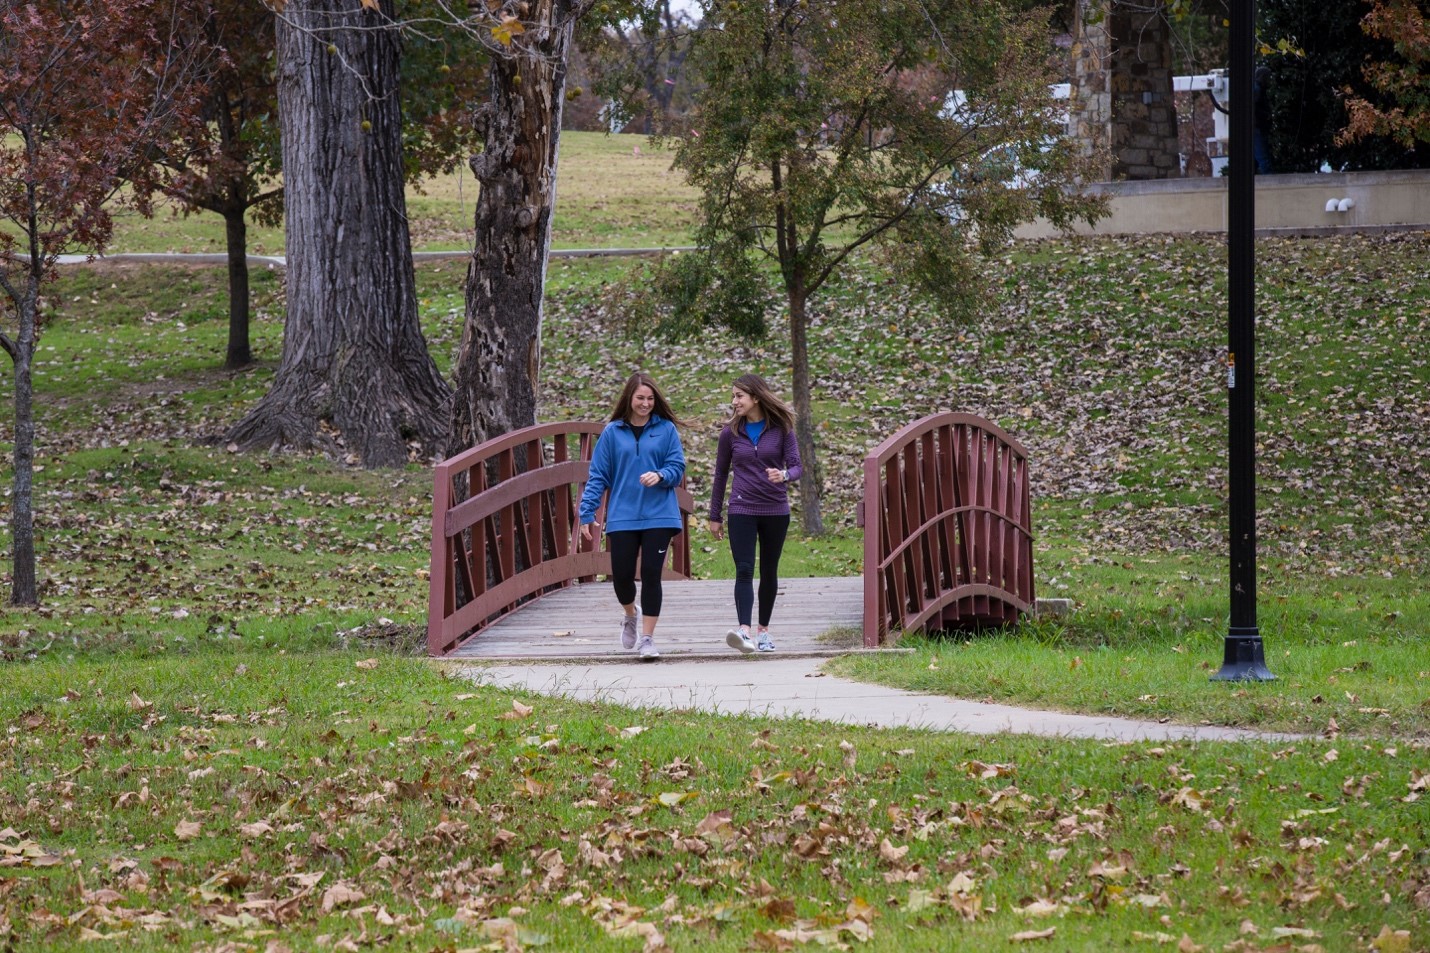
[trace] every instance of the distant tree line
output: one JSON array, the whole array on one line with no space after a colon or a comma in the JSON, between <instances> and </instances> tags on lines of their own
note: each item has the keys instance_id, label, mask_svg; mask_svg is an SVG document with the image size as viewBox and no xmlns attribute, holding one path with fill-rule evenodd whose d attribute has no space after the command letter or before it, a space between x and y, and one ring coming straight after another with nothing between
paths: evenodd
<instances>
[{"instance_id":1,"label":"distant tree line","mask_svg":"<svg viewBox=\"0 0 1430 953\"><path fill-rule=\"evenodd\" d=\"M1294 52L1265 58L1270 71L1269 97L1273 118L1272 154L1276 172L1314 172L1326 167L1337 170L1430 168L1430 74L1426 68L1430 47L1424 0L1377 0L1367 3L1314 3L1303 0L1259 0L1258 12L1263 41L1270 45L1285 39Z\"/></svg>"}]
</instances>

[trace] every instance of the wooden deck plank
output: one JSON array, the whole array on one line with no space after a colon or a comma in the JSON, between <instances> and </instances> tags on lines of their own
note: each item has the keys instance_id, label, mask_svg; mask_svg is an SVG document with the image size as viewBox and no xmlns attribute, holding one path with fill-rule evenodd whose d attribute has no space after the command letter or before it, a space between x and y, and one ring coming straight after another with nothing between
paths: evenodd
<instances>
[{"instance_id":1,"label":"wooden deck plank","mask_svg":"<svg viewBox=\"0 0 1430 953\"><path fill-rule=\"evenodd\" d=\"M593 661L633 661L634 655L620 647L618 636L621 613L608 581L572 586L537 599L498 621L450 655L450 659L587 659ZM863 580L857 577L782 578L771 629L780 655L833 655L862 645ZM662 614L656 633L656 644L663 656L688 658L701 656L736 657L724 641L727 630L734 626L733 580L665 581ZM838 638L828 636L836 629Z\"/></svg>"}]
</instances>

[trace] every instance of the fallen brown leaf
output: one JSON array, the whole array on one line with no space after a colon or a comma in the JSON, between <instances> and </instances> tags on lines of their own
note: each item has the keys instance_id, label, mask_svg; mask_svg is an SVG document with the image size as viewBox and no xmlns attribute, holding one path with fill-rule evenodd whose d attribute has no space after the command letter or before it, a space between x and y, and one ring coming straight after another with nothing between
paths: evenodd
<instances>
[{"instance_id":1,"label":"fallen brown leaf","mask_svg":"<svg viewBox=\"0 0 1430 953\"><path fill-rule=\"evenodd\" d=\"M1010 942L1019 943L1050 939L1055 935L1056 928L1047 928L1049 929L1038 931L1024 931L1016 933L1009 937Z\"/></svg>"}]
</instances>

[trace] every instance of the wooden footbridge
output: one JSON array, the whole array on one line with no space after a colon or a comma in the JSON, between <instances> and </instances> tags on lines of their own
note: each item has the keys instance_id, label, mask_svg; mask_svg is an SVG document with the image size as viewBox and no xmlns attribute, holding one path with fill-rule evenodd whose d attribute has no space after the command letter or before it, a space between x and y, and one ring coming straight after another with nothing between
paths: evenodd
<instances>
[{"instance_id":1,"label":"wooden footbridge","mask_svg":"<svg viewBox=\"0 0 1430 953\"><path fill-rule=\"evenodd\" d=\"M863 573L850 577L782 578L772 631L781 654L828 654L889 646L902 631L1009 624L1034 604L1028 465L1024 449L997 426L969 414L944 413L912 422L866 456L859 519L865 533ZM431 558L428 647L431 656L504 659L628 659L617 638L620 613L608 582L609 554L579 536L577 507L602 422L541 424L494 439L436 466ZM732 580L691 580L689 525L697 504L683 486L678 492L686 530L673 541L657 644L664 656L731 655L723 636L734 620Z\"/></svg>"}]
</instances>

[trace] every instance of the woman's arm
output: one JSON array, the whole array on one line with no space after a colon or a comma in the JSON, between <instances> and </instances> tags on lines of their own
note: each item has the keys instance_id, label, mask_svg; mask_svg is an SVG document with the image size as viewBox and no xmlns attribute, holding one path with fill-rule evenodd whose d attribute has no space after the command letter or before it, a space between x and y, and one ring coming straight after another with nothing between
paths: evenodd
<instances>
[{"instance_id":1,"label":"woman's arm","mask_svg":"<svg viewBox=\"0 0 1430 953\"><path fill-rule=\"evenodd\" d=\"M783 459L786 476L786 482L792 482L797 481L802 473L802 467L797 438L793 430L783 434Z\"/></svg>"},{"instance_id":2,"label":"woman's arm","mask_svg":"<svg viewBox=\"0 0 1430 953\"><path fill-rule=\"evenodd\" d=\"M718 442L714 473L712 479L712 489L709 510L709 521L713 523L721 523L726 485L729 474L732 452L732 438L730 429L726 427L721 433Z\"/></svg>"},{"instance_id":3,"label":"woman's arm","mask_svg":"<svg viewBox=\"0 0 1430 953\"><path fill-rule=\"evenodd\" d=\"M600 505L604 493L610 484L611 456L612 440L608 439L609 430L599 437L593 452L587 481L581 497L579 511L581 525L594 522L596 512Z\"/></svg>"},{"instance_id":4,"label":"woman's arm","mask_svg":"<svg viewBox=\"0 0 1430 953\"><path fill-rule=\"evenodd\" d=\"M685 459L678 429L671 423L671 433L666 445L665 454L658 471L663 485L674 488L680 484L685 474Z\"/></svg>"}]
</instances>

